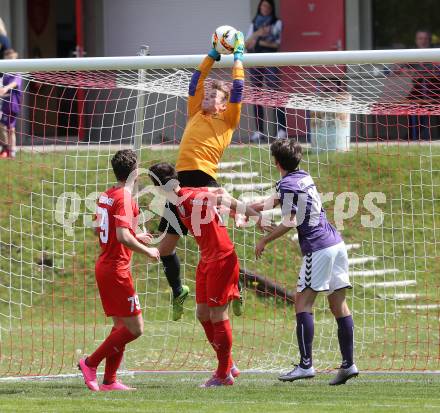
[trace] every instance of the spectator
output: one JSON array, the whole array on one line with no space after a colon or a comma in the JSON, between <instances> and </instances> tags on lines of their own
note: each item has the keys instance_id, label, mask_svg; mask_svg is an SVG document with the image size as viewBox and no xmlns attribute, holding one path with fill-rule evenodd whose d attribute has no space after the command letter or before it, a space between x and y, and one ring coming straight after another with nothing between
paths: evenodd
<instances>
[{"instance_id":1,"label":"spectator","mask_svg":"<svg viewBox=\"0 0 440 413\"><path fill-rule=\"evenodd\" d=\"M278 51L281 43L282 22L276 15L275 5L273 0L261 0L258 6L257 12L248 31L245 44L248 51L255 53L269 53ZM274 90L279 89L278 81L280 70L276 67L263 67L265 68L251 69L251 82L254 87L261 88L265 84L270 89ZM257 130L252 135L250 139L254 142L260 141L264 135L264 110L262 106L256 104L254 111L257 123ZM277 138L284 138L287 136L286 131L286 115L284 109L277 107L275 111L276 112L277 132Z\"/></svg>"},{"instance_id":2,"label":"spectator","mask_svg":"<svg viewBox=\"0 0 440 413\"><path fill-rule=\"evenodd\" d=\"M6 28L4 23L2 19L0 17L0 59L4 59L4 54L6 50L11 48L11 46L9 38L8 39Z\"/></svg>"},{"instance_id":3,"label":"spectator","mask_svg":"<svg viewBox=\"0 0 440 413\"><path fill-rule=\"evenodd\" d=\"M438 100L440 92L440 86L438 78L438 67L430 63L424 64L411 64L410 67L413 72L413 85L408 98L422 104L429 100ZM428 115L409 115L409 128L410 138L414 140L422 139L426 140L430 139L430 120ZM425 29L418 29L415 35L415 42L416 48L432 48L432 36L430 31Z\"/></svg>"},{"instance_id":4,"label":"spectator","mask_svg":"<svg viewBox=\"0 0 440 413\"><path fill-rule=\"evenodd\" d=\"M431 48L432 46L432 36L430 30L420 29L416 31L415 40L416 48Z\"/></svg>"},{"instance_id":5,"label":"spectator","mask_svg":"<svg viewBox=\"0 0 440 413\"><path fill-rule=\"evenodd\" d=\"M16 152L16 140L15 129L17 117L21 109L22 90L21 92L22 79L19 75L6 73L2 79L3 86L0 89L2 115L0 121L0 142L3 146L0 157L4 158L8 157L15 158ZM19 56L16 51L12 49L7 49L4 54L4 59L15 59Z\"/></svg>"}]
</instances>

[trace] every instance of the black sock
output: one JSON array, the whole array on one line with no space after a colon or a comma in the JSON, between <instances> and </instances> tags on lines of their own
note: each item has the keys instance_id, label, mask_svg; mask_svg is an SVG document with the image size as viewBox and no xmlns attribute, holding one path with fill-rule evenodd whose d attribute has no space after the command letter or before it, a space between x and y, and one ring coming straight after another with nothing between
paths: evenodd
<instances>
[{"instance_id":1,"label":"black sock","mask_svg":"<svg viewBox=\"0 0 440 413\"><path fill-rule=\"evenodd\" d=\"M161 260L163 264L166 277L169 284L173 292L173 296L175 297L179 296L182 290L182 285L180 277L180 261L176 253L166 256L161 256Z\"/></svg>"}]
</instances>

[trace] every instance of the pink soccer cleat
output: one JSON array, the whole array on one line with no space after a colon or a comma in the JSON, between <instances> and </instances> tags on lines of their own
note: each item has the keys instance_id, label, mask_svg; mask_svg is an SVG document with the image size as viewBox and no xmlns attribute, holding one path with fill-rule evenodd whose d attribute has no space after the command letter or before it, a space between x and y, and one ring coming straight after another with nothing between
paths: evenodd
<instances>
[{"instance_id":1,"label":"pink soccer cleat","mask_svg":"<svg viewBox=\"0 0 440 413\"><path fill-rule=\"evenodd\" d=\"M234 384L234 379L230 373L226 378L223 379L219 378L215 373L210 379L200 386L202 388L214 387L223 386L229 386Z\"/></svg>"},{"instance_id":2,"label":"pink soccer cleat","mask_svg":"<svg viewBox=\"0 0 440 413\"><path fill-rule=\"evenodd\" d=\"M230 373L231 374L233 378L237 378L240 374L240 370L238 368L234 362L231 368Z\"/></svg>"},{"instance_id":3,"label":"pink soccer cleat","mask_svg":"<svg viewBox=\"0 0 440 413\"><path fill-rule=\"evenodd\" d=\"M99 391L99 386L98 386L96 373L97 369L92 367L87 366L85 362L85 359L80 359L78 364L78 368L81 370L86 386L92 391Z\"/></svg>"},{"instance_id":4,"label":"pink soccer cleat","mask_svg":"<svg viewBox=\"0 0 440 413\"><path fill-rule=\"evenodd\" d=\"M107 385L108 384L102 384L99 388L100 391L134 391L137 389L135 388L129 387L118 381L116 381L112 383Z\"/></svg>"}]
</instances>

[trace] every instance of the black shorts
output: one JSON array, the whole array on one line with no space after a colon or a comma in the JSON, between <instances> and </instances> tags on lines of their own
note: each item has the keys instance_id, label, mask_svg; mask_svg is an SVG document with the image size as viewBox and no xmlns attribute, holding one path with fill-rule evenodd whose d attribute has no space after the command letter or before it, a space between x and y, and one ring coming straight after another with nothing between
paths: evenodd
<instances>
[{"instance_id":1,"label":"black shorts","mask_svg":"<svg viewBox=\"0 0 440 413\"><path fill-rule=\"evenodd\" d=\"M174 234L182 236L188 234L188 230L181 221L180 219L175 205L167 202L165 206L164 212L160 221L158 229L159 232ZM192 170L190 171L182 171L178 172L178 179L181 187L219 187L219 185L213 177L200 170Z\"/></svg>"}]
</instances>

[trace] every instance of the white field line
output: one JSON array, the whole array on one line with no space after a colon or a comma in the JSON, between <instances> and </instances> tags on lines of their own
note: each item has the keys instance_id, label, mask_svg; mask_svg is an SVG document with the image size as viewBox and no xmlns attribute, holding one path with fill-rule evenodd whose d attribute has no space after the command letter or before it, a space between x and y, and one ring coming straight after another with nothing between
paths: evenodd
<instances>
[{"instance_id":1,"label":"white field line","mask_svg":"<svg viewBox=\"0 0 440 413\"><path fill-rule=\"evenodd\" d=\"M414 293L398 293L394 294L379 294L378 297L383 299L400 300L414 300L418 298L422 298L422 296Z\"/></svg>"},{"instance_id":2,"label":"white field line","mask_svg":"<svg viewBox=\"0 0 440 413\"><path fill-rule=\"evenodd\" d=\"M275 185L272 183L259 183L251 184L253 183L249 184L226 184L225 187L226 190L230 191L234 190L239 191L249 191L261 189L267 189L272 187Z\"/></svg>"},{"instance_id":3,"label":"white field line","mask_svg":"<svg viewBox=\"0 0 440 413\"><path fill-rule=\"evenodd\" d=\"M360 276L363 277L367 277L379 275L383 275L391 273L395 273L399 272L399 270L395 268L391 269L386 269L370 270L366 270L350 271L348 275L356 277Z\"/></svg>"},{"instance_id":4,"label":"white field line","mask_svg":"<svg viewBox=\"0 0 440 413\"><path fill-rule=\"evenodd\" d=\"M399 305L398 308L401 309L423 310L440 309L440 304L410 304L406 305Z\"/></svg>"},{"instance_id":5,"label":"white field line","mask_svg":"<svg viewBox=\"0 0 440 413\"><path fill-rule=\"evenodd\" d=\"M118 375L131 377L143 375L162 376L168 376L182 374L207 374L212 373L212 370L167 370L163 371L145 370L118 370ZM82 378L83 377L81 373L74 373L70 374L63 374L39 376L22 376L0 377L0 382L35 381L39 381L62 380ZM398 377L404 375L419 375L440 374L440 370L395 370L385 370L381 371L373 370L362 370L362 376L366 375L371 377L383 375L392 376L394 375ZM280 373L286 370L283 368L273 368L271 369L254 369L240 370L240 374L252 374L259 375ZM319 375L333 375L338 370L332 369L316 369ZM96 376L104 376L104 372L98 372ZM393 378L389 380L377 380L393 382ZM436 306L440 307L440 304L430 304ZM273 378L269 380L273 383ZM407 306L398 306L402 308ZM400 378L396 379L400 382Z\"/></svg>"},{"instance_id":6,"label":"white field line","mask_svg":"<svg viewBox=\"0 0 440 413\"><path fill-rule=\"evenodd\" d=\"M141 370L119 370L118 374L125 376L150 375L155 376L183 375L192 374L208 374L212 372L208 370L175 370L163 371ZM60 380L82 378L82 373L75 373L73 374L45 375L37 376L22 376L0 377L0 382L38 381ZM362 376L366 375L371 377L383 375L395 375L398 377L404 375L436 375L440 374L440 370L424 370L418 371L408 370L410 371L402 370L395 371L385 370L381 371L373 370L375 371L362 370ZM240 374L251 374L260 375L280 373L284 371L284 368L273 368L271 369L254 369L240 370ZM321 370L317 369L319 375L332 375L337 371L333 369L325 369ZM384 381L394 382L393 378L389 380L385 379L376 380L372 379L368 379L365 381L371 381L386 382ZM104 372L98 372L97 376L103 376ZM273 382L272 378L269 382ZM408 307L406 306L398 306L401 307ZM400 378L396 380L401 381Z\"/></svg>"},{"instance_id":7,"label":"white field line","mask_svg":"<svg viewBox=\"0 0 440 413\"><path fill-rule=\"evenodd\" d=\"M223 172L217 174L218 178L231 179L231 180L236 179L248 179L260 176L258 172Z\"/></svg>"},{"instance_id":8,"label":"white field line","mask_svg":"<svg viewBox=\"0 0 440 413\"><path fill-rule=\"evenodd\" d=\"M366 257L353 258L349 258L348 261L349 265L360 264L372 261L376 261L377 259L377 257L373 256L364 256Z\"/></svg>"},{"instance_id":9,"label":"white field line","mask_svg":"<svg viewBox=\"0 0 440 413\"><path fill-rule=\"evenodd\" d=\"M233 168L234 167L244 166L246 163L243 161L238 161L234 162L221 162L217 165L220 170Z\"/></svg>"},{"instance_id":10,"label":"white field line","mask_svg":"<svg viewBox=\"0 0 440 413\"><path fill-rule=\"evenodd\" d=\"M351 244L346 244L346 248L348 252L349 251L353 249L359 249L361 246L362 245L358 243L355 243Z\"/></svg>"},{"instance_id":11,"label":"white field line","mask_svg":"<svg viewBox=\"0 0 440 413\"><path fill-rule=\"evenodd\" d=\"M23 376L1 377L0 382L29 381L37 380L38 381L45 381L61 379L67 379L83 377L81 373L75 373L71 374L50 375L34 376ZM207 370L189 371L181 370L183 371L138 371L122 370L118 370L118 374L125 376L132 376L142 374L156 374L160 375L181 374L207 374L211 372ZM97 376L102 376L105 374L102 372L97 372ZM241 369L240 374L244 372Z\"/></svg>"},{"instance_id":12,"label":"white field line","mask_svg":"<svg viewBox=\"0 0 440 413\"><path fill-rule=\"evenodd\" d=\"M416 285L418 281L414 280L405 280L403 281L399 281L379 282L375 282L362 284L363 289L364 288L370 288L375 287L380 288L378 287L387 288L396 287L409 286Z\"/></svg>"}]
</instances>

